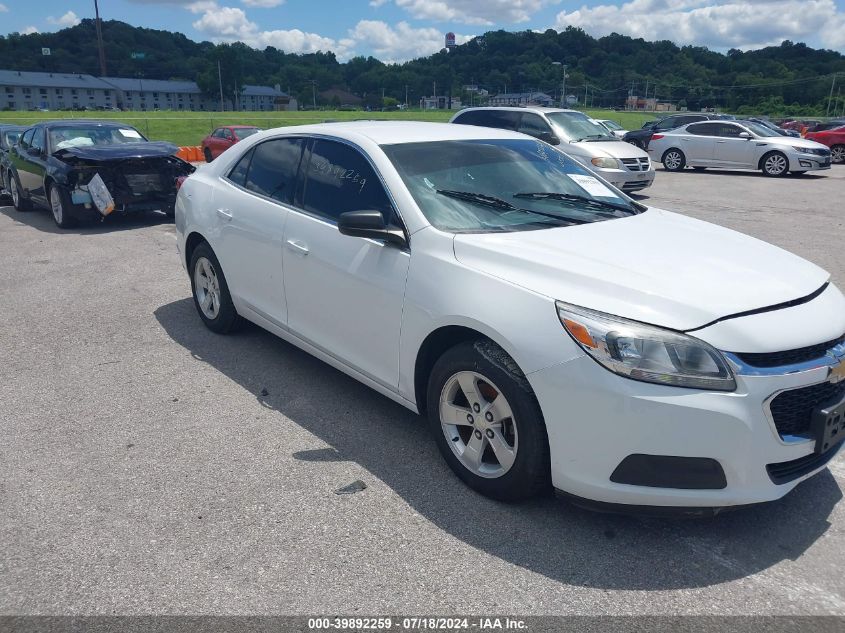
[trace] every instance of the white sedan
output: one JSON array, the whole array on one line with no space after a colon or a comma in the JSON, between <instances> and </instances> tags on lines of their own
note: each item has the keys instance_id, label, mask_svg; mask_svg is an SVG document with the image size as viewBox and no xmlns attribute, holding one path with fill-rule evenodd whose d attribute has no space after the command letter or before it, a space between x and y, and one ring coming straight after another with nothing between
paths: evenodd
<instances>
[{"instance_id":1,"label":"white sedan","mask_svg":"<svg viewBox=\"0 0 845 633\"><path fill-rule=\"evenodd\" d=\"M789 172L802 173L813 170L831 169L831 151L827 146L811 140L778 135L765 126L752 122L725 121L720 120L691 123L674 130L653 135L647 150L654 162L662 162L667 171L680 171L689 166L699 170L710 167L725 169L760 170L767 176L783 176Z\"/></svg>"},{"instance_id":2,"label":"white sedan","mask_svg":"<svg viewBox=\"0 0 845 633\"><path fill-rule=\"evenodd\" d=\"M411 410L425 415L444 459L468 486L498 499L517 500L555 488L580 499L607 504L672 507L689 513L777 499L822 468L841 449L845 414L845 299L824 270L776 247L717 226L636 203L554 147L519 133L473 126L403 122L355 122L284 128L259 133L238 144L184 182L177 199L176 220L180 257L189 274L199 318L215 333L228 333L246 319L293 343ZM356 419L338 420L354 433Z\"/></svg>"}]
</instances>

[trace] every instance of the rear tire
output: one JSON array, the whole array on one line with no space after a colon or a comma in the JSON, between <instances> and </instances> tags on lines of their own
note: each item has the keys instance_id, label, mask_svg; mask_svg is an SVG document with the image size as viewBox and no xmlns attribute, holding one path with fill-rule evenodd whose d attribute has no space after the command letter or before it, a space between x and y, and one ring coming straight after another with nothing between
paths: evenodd
<instances>
[{"instance_id":1,"label":"rear tire","mask_svg":"<svg viewBox=\"0 0 845 633\"><path fill-rule=\"evenodd\" d=\"M32 204L29 200L24 198L20 184L16 174L9 172L9 185L13 206L18 212L24 212L32 209Z\"/></svg>"},{"instance_id":2,"label":"rear tire","mask_svg":"<svg viewBox=\"0 0 845 633\"><path fill-rule=\"evenodd\" d=\"M676 148L671 148L663 154L661 161L664 167L668 171L674 171L672 172L682 171L686 165L686 159L684 153L680 150Z\"/></svg>"},{"instance_id":3,"label":"rear tire","mask_svg":"<svg viewBox=\"0 0 845 633\"><path fill-rule=\"evenodd\" d=\"M464 483L485 496L504 501L520 501L550 490L550 469L549 446L545 423L537 400L526 378L513 359L496 344L486 338L459 344L444 353L435 364L429 379L427 393L427 414L429 426L441 453L449 466Z\"/></svg>"},{"instance_id":4,"label":"rear tire","mask_svg":"<svg viewBox=\"0 0 845 633\"><path fill-rule=\"evenodd\" d=\"M236 331L242 324L242 319L238 314L233 304L226 280L219 262L210 246L206 241L196 246L192 254L189 268L193 298L198 314L206 326L215 333L226 334Z\"/></svg>"},{"instance_id":5,"label":"rear tire","mask_svg":"<svg viewBox=\"0 0 845 633\"><path fill-rule=\"evenodd\" d=\"M845 145L841 144L831 146L831 161L834 163L845 163Z\"/></svg>"},{"instance_id":6,"label":"rear tire","mask_svg":"<svg viewBox=\"0 0 845 633\"><path fill-rule=\"evenodd\" d=\"M203 151L204 156L206 163L211 163L213 160L213 158L210 150L207 146Z\"/></svg>"},{"instance_id":7,"label":"rear tire","mask_svg":"<svg viewBox=\"0 0 845 633\"><path fill-rule=\"evenodd\" d=\"M765 176L772 177L780 177L785 175L789 170L789 161L787 157L780 152L774 151L763 156L760 162L760 168Z\"/></svg>"}]
</instances>

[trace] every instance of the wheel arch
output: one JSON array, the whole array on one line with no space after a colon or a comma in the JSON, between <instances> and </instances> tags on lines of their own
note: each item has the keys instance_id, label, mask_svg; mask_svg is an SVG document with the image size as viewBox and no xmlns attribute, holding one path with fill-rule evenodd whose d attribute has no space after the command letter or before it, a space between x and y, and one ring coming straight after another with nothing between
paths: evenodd
<instances>
[{"instance_id":1,"label":"wheel arch","mask_svg":"<svg viewBox=\"0 0 845 633\"><path fill-rule=\"evenodd\" d=\"M196 231L190 232L185 241L184 255L185 259L186 269L190 271L190 267L192 255L197 246L202 243L208 243L210 248L212 248L209 241L200 233Z\"/></svg>"},{"instance_id":2,"label":"wheel arch","mask_svg":"<svg viewBox=\"0 0 845 633\"><path fill-rule=\"evenodd\" d=\"M513 359L507 345L503 344L498 338L469 325L450 324L452 325L442 325L432 331L424 338L417 351L414 366L414 400L421 415L425 415L427 408L427 397L428 381L435 363L446 351L463 342L475 340L488 340L502 348Z\"/></svg>"},{"instance_id":3,"label":"wheel arch","mask_svg":"<svg viewBox=\"0 0 845 633\"><path fill-rule=\"evenodd\" d=\"M686 156L682 149L675 146L671 146L665 150L661 155L661 164L665 159L666 155L671 151L676 151L680 153L686 161Z\"/></svg>"},{"instance_id":4,"label":"wheel arch","mask_svg":"<svg viewBox=\"0 0 845 633\"><path fill-rule=\"evenodd\" d=\"M767 157L773 154L780 154L786 159L787 163L787 170L789 169L790 163L789 157L782 151L778 149L771 149L763 154L758 161L757 169L763 170L764 161Z\"/></svg>"}]
</instances>

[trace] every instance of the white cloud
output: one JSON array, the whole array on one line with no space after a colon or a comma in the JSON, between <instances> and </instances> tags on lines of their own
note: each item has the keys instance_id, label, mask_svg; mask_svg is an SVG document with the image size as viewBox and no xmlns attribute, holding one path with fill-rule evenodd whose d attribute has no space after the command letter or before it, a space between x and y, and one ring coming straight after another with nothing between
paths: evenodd
<instances>
[{"instance_id":1,"label":"white cloud","mask_svg":"<svg viewBox=\"0 0 845 633\"><path fill-rule=\"evenodd\" d=\"M354 28L349 31L350 38L357 42L366 43L373 51L376 57L386 62L398 62L435 53L444 47L444 34L441 30L434 28L414 28L406 22L400 22L393 27L382 21L360 20ZM472 35L456 35L456 43L461 44L472 39Z\"/></svg>"},{"instance_id":2,"label":"white cloud","mask_svg":"<svg viewBox=\"0 0 845 633\"><path fill-rule=\"evenodd\" d=\"M754 3L736 0L631 0L620 5L605 4L588 6L569 12L563 11L558 14L554 25L559 31L571 25L582 28L593 36L603 36L615 32L651 40L669 39L680 44L693 44L725 49L732 47L746 49L778 44L785 39L808 39L819 35L826 46L845 47L845 14L839 11L834 0L758 0Z\"/></svg>"},{"instance_id":3,"label":"white cloud","mask_svg":"<svg viewBox=\"0 0 845 633\"><path fill-rule=\"evenodd\" d=\"M21 34L26 35L35 34L39 33L39 31L37 27L33 26L28 26L26 27L20 31Z\"/></svg>"},{"instance_id":4,"label":"white cloud","mask_svg":"<svg viewBox=\"0 0 845 633\"><path fill-rule=\"evenodd\" d=\"M241 0L243 4L249 7L262 8L271 8L279 6L285 2L285 0Z\"/></svg>"},{"instance_id":5,"label":"white cloud","mask_svg":"<svg viewBox=\"0 0 845 633\"><path fill-rule=\"evenodd\" d=\"M240 41L259 49L272 46L284 51L294 53L310 53L320 51L333 51L339 57L346 57L349 53L350 40L336 40L313 33L304 32L298 29L262 31L255 22L250 21L243 9L232 7L216 7L207 11L192 26L215 41Z\"/></svg>"},{"instance_id":6,"label":"white cloud","mask_svg":"<svg viewBox=\"0 0 845 633\"><path fill-rule=\"evenodd\" d=\"M7 12L9 11L8 7L4 4L0 3L0 12Z\"/></svg>"},{"instance_id":7,"label":"white cloud","mask_svg":"<svg viewBox=\"0 0 845 633\"><path fill-rule=\"evenodd\" d=\"M528 21L538 11L548 5L557 4L561 0L394 0L395 4L410 13L413 18L447 22L457 22L469 24L490 25L498 23L519 23ZM388 0L374 0L369 3L377 8Z\"/></svg>"},{"instance_id":8,"label":"white cloud","mask_svg":"<svg viewBox=\"0 0 845 633\"><path fill-rule=\"evenodd\" d=\"M69 10L69 11L57 19L52 16L47 17L47 22L52 25L58 26L63 28L75 26L79 24L81 20L74 12Z\"/></svg>"}]
</instances>

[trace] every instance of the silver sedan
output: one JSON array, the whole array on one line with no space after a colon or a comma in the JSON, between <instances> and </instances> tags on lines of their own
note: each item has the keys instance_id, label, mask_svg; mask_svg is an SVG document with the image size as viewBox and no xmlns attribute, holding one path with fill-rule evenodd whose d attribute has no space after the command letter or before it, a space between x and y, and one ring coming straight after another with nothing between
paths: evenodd
<instances>
[{"instance_id":1,"label":"silver sedan","mask_svg":"<svg viewBox=\"0 0 845 633\"><path fill-rule=\"evenodd\" d=\"M801 173L813 170L830 169L831 155L829 148L817 142L799 138L779 136L772 136L773 132L764 126L751 122L707 121L692 123L668 132L654 134L647 149L653 161L662 163L667 171L679 171L688 166L699 169L710 167L725 169L760 170L767 176L782 176L788 172Z\"/></svg>"}]
</instances>

